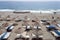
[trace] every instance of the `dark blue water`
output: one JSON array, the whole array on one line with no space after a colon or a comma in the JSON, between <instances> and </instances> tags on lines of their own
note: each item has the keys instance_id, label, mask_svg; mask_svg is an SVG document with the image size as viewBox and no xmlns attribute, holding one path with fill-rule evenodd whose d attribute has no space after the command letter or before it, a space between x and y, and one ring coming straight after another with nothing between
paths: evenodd
<instances>
[{"instance_id":1,"label":"dark blue water","mask_svg":"<svg viewBox=\"0 0 60 40\"><path fill-rule=\"evenodd\" d=\"M16 2L8 1L0 1L0 9L9 9L22 10L37 10L41 9L39 10L43 9L47 10L48 9L60 9L60 2L56 1L58 2L54 1L50 2L52 1L49 2L18 2L14 1Z\"/></svg>"}]
</instances>

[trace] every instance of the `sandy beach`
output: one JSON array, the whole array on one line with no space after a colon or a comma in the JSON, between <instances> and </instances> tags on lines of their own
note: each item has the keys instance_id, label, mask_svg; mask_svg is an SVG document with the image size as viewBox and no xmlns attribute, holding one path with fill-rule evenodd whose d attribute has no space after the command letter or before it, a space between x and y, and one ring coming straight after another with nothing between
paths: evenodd
<instances>
[{"instance_id":1,"label":"sandy beach","mask_svg":"<svg viewBox=\"0 0 60 40\"><path fill-rule=\"evenodd\" d=\"M33 33L37 35L40 35L42 36L43 40L56 40L56 39L51 33L47 31L46 26L46 25L41 24L40 21L44 19L45 20L50 20L48 22L52 24L55 24L51 22L54 20L55 20L57 21L55 22L60 24L60 20L59 22L60 18L60 14L56 14L44 13L36 13L38 12L34 13L21 13L7 12L0 12L0 22L5 22L5 23L3 23L7 26L12 24L13 23L18 24L14 26L13 30L12 30L10 35L8 39L6 40L15 40L17 34L21 34L25 35L27 34L27 35L31 36L29 38L29 40L32 40L33 37L32 36ZM31 30L27 32L25 30L25 27L22 26L27 26L27 25L31 26ZM41 27L41 28L42 29L37 31L36 29L32 28L37 25ZM1 27L2 25L2 30L5 30L5 33L6 31L5 26L4 28L2 24ZM57 29L60 30L60 28L56 26ZM52 15L53 17L56 19L52 19ZM35 22L32 22L33 19ZM5 24L6 23L8 23L8 25ZM27 33L25 34L24 32L25 32ZM19 21L18 22L18 20L19 20ZM4 33L4 32L3 31L3 33ZM38 34L37 33L38 31Z\"/></svg>"}]
</instances>

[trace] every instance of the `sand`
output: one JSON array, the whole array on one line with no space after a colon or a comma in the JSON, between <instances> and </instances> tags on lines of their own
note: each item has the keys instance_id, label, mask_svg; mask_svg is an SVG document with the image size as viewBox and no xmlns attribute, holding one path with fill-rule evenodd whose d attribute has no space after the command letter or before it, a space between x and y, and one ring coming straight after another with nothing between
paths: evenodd
<instances>
[{"instance_id":1,"label":"sand","mask_svg":"<svg viewBox=\"0 0 60 40\"><path fill-rule=\"evenodd\" d=\"M22 26L23 23L24 25L30 25L33 28L34 25L38 24L39 26L41 26L41 30L39 32L43 36L43 40L55 40L55 37L51 33L48 32L47 33L46 26L40 23L40 20L45 19L46 20L46 19L52 21L53 19L52 19L52 16L54 16L56 20L57 20L57 17L59 17L59 19L58 20L60 20L60 14L56 14L55 16L54 14L49 14L50 13L40 14L40 13L25 13L25 14L20 13L20 14L14 13L13 12L0 12L0 15L3 20L3 21L5 21L10 24L12 23L17 23L18 25L15 26L14 29L12 30L11 35L9 37L8 40L14 40L16 38L16 36L18 33L23 33L24 32L25 28L23 28L23 26ZM34 31L34 30L31 30L30 32L27 33L30 35L31 38L31 34L32 34L32 32L36 32L36 30ZM19 22L15 22L15 19L18 19L18 20L24 20ZM10 21L6 21L7 20L7 18L10 18ZM32 20L35 20L36 21L36 23L32 22ZM18 30L18 28L22 28ZM30 40L32 39L30 38ZM9 14L9 17L8 17ZM19 32L19 31L21 31ZM57 21L58 22L58 21ZM60 23L60 22L59 22Z\"/></svg>"}]
</instances>

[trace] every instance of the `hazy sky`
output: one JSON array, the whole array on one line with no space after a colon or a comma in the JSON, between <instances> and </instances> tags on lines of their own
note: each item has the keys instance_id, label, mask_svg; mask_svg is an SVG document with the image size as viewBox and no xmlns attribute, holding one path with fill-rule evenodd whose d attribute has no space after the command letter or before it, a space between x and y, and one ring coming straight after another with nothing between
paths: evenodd
<instances>
[{"instance_id":1,"label":"hazy sky","mask_svg":"<svg viewBox=\"0 0 60 40\"><path fill-rule=\"evenodd\" d=\"M1 1L60 1L60 0L0 0Z\"/></svg>"}]
</instances>

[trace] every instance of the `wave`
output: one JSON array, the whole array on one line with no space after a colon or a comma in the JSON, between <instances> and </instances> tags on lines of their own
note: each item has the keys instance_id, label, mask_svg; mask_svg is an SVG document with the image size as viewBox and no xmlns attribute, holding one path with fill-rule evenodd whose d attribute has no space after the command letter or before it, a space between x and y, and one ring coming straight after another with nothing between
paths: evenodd
<instances>
[{"instance_id":1,"label":"wave","mask_svg":"<svg viewBox=\"0 0 60 40\"><path fill-rule=\"evenodd\" d=\"M37 13L42 12L60 12L60 9L54 10L53 9L49 10L20 10L8 9L0 9L0 11L15 11L20 12L18 11L23 12L27 11L26 12L28 11L33 12L39 12Z\"/></svg>"},{"instance_id":2,"label":"wave","mask_svg":"<svg viewBox=\"0 0 60 40\"><path fill-rule=\"evenodd\" d=\"M16 11L13 9L0 9L0 11Z\"/></svg>"}]
</instances>

